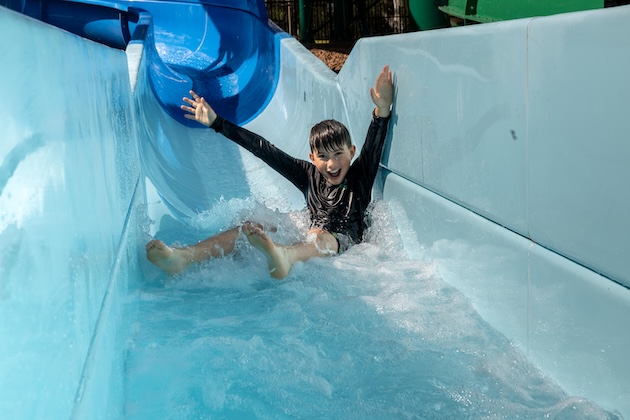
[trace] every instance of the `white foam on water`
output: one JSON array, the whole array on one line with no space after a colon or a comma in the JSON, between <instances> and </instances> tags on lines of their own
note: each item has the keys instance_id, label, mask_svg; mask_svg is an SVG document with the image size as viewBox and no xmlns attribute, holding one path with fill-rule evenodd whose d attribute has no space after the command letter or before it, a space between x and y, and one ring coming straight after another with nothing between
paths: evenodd
<instances>
[{"instance_id":1,"label":"white foam on water","mask_svg":"<svg viewBox=\"0 0 630 420\"><path fill-rule=\"evenodd\" d=\"M402 247L400 236L386 204L378 202L372 207L372 225L366 235L367 241L334 258L317 258L295 265L287 279L278 282L268 276L264 257L243 239L234 256L201 264L176 277L157 276L138 290L139 315L128 343L126 415L130 418L342 418L346 419L437 418L616 418L585 399L568 395L526 360L522 353L478 315L464 295L441 279L431 261L410 258ZM282 214L253 205L242 210L235 220L244 217L279 227L272 237L283 244L302 239L307 223L306 213ZM201 218L212 219L209 213Z\"/></svg>"}]
</instances>

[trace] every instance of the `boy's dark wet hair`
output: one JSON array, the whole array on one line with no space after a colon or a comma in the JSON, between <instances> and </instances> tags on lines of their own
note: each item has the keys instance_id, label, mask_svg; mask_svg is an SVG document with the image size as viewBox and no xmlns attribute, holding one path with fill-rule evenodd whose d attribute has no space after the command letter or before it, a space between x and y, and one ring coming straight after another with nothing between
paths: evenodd
<instances>
[{"instance_id":1,"label":"boy's dark wet hair","mask_svg":"<svg viewBox=\"0 0 630 420\"><path fill-rule=\"evenodd\" d=\"M327 151L329 152L344 146L351 147L352 143L349 132L345 125L335 120L325 120L312 127L310 134L310 139L309 141L311 153L315 150L320 151Z\"/></svg>"}]
</instances>

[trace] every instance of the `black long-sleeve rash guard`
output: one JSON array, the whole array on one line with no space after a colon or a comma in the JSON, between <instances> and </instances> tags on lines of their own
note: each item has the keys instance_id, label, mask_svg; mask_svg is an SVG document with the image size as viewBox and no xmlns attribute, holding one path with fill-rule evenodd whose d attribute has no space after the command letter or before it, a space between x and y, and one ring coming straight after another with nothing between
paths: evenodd
<instances>
[{"instance_id":1,"label":"black long-sleeve rash guard","mask_svg":"<svg viewBox=\"0 0 630 420\"><path fill-rule=\"evenodd\" d=\"M304 194L311 219L311 228L320 228L332 233L339 233L347 235L356 243L361 242L366 225L365 214L371 199L371 192L378 168L390 118L380 118L373 115L366 139L359 156L352 164L343 182L339 185L329 185L325 178L310 161L296 159L279 149L262 137L230 122L219 116L211 126L216 131L243 147L261 159L296 186Z\"/></svg>"}]
</instances>

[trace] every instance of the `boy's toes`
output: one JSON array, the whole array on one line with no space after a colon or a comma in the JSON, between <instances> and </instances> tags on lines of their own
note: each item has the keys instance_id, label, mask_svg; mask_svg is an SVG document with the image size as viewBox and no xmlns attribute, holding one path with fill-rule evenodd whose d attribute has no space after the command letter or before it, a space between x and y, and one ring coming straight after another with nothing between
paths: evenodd
<instances>
[{"instance_id":1,"label":"boy's toes","mask_svg":"<svg viewBox=\"0 0 630 420\"><path fill-rule=\"evenodd\" d=\"M246 223L242 225L241 229L246 236L250 236L253 234L259 234L263 232L263 229L259 225L251 223Z\"/></svg>"}]
</instances>

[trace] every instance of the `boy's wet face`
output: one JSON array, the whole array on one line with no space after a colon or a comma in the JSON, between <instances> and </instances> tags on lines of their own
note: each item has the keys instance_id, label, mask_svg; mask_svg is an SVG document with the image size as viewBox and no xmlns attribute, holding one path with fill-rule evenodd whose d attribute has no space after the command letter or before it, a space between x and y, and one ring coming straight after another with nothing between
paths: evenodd
<instances>
[{"instance_id":1,"label":"boy's wet face","mask_svg":"<svg viewBox=\"0 0 630 420\"><path fill-rule=\"evenodd\" d=\"M330 185L340 185L345 178L350 167L350 165L357 148L353 145L350 147L345 145L320 151L315 148L309 155L310 159L317 169L325 178Z\"/></svg>"}]
</instances>

